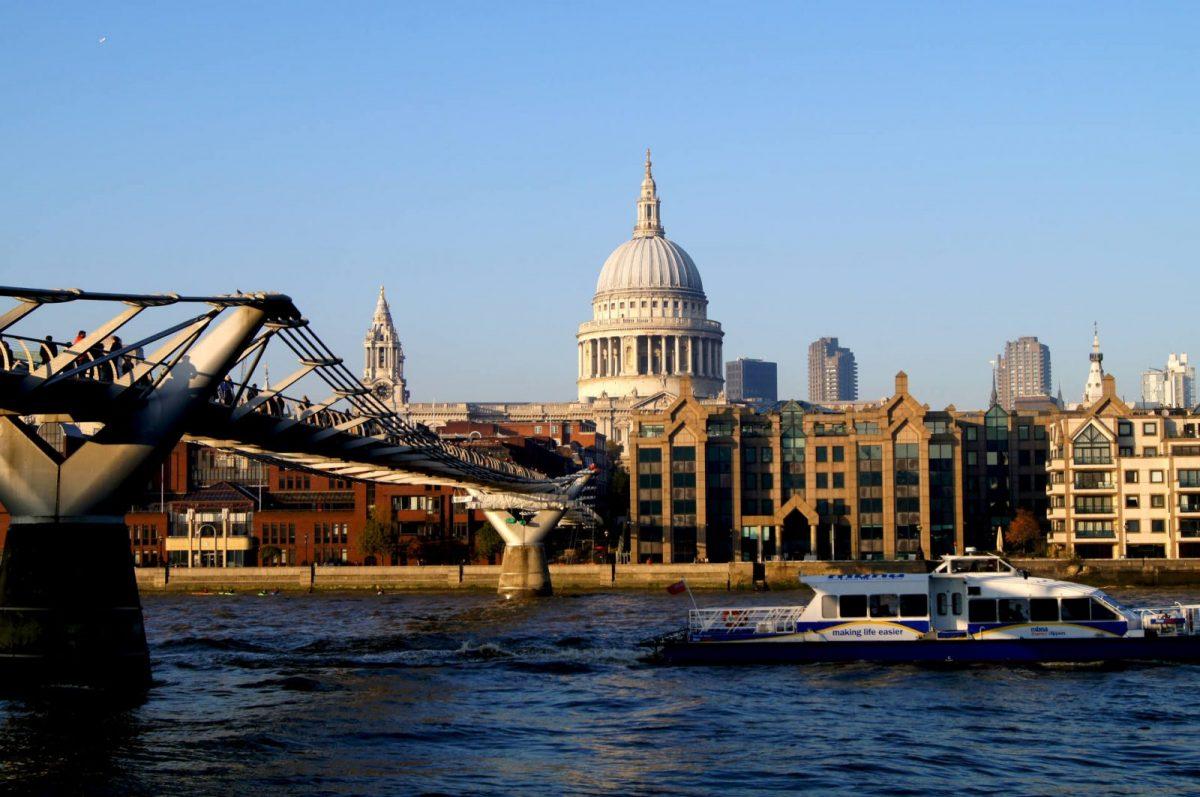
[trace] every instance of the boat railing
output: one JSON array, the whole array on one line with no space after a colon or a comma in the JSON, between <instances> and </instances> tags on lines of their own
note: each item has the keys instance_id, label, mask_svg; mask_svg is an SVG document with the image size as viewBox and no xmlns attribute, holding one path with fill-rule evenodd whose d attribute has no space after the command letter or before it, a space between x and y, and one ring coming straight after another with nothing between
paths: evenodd
<instances>
[{"instance_id":1,"label":"boat railing","mask_svg":"<svg viewBox=\"0 0 1200 797\"><path fill-rule=\"evenodd\" d=\"M805 607L800 605L787 607L753 607L739 608L695 609L689 611L689 632L693 634L735 633L739 632L766 633L793 633Z\"/></svg>"},{"instance_id":2,"label":"boat railing","mask_svg":"<svg viewBox=\"0 0 1200 797\"><path fill-rule=\"evenodd\" d=\"M1185 605L1177 603L1171 606L1134 609L1134 613L1139 619L1143 630L1156 632L1159 636L1191 636L1200 633L1200 604Z\"/></svg>"}]
</instances>

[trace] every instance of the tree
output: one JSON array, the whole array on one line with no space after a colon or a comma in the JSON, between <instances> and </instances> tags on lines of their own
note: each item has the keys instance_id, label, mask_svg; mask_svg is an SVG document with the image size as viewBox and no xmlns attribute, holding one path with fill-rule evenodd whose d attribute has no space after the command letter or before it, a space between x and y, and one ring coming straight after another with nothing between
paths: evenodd
<instances>
[{"instance_id":1,"label":"tree","mask_svg":"<svg viewBox=\"0 0 1200 797\"><path fill-rule=\"evenodd\" d=\"M503 548L503 542L497 531L493 527L490 522L486 522L475 532L475 556L486 559L490 562L493 556Z\"/></svg>"},{"instance_id":2,"label":"tree","mask_svg":"<svg viewBox=\"0 0 1200 797\"><path fill-rule=\"evenodd\" d=\"M368 514L360 544L360 548L363 555L368 557L377 555L381 560L388 561L398 552L398 534L391 526L380 521L372 509Z\"/></svg>"},{"instance_id":3,"label":"tree","mask_svg":"<svg viewBox=\"0 0 1200 797\"><path fill-rule=\"evenodd\" d=\"M1037 520L1030 510L1022 508L1018 510L1008 529L1004 535L1004 540L1007 547L1013 550L1028 551L1041 539L1041 530Z\"/></svg>"},{"instance_id":4,"label":"tree","mask_svg":"<svg viewBox=\"0 0 1200 797\"><path fill-rule=\"evenodd\" d=\"M280 548L274 545L265 545L260 550L260 560L263 565L272 564L277 564L282 552Z\"/></svg>"}]
</instances>

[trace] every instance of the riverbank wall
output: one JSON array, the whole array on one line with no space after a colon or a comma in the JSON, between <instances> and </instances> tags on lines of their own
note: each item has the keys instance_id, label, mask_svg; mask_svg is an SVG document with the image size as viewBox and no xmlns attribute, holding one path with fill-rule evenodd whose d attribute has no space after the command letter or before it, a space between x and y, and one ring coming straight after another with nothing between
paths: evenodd
<instances>
[{"instance_id":1,"label":"riverbank wall","mask_svg":"<svg viewBox=\"0 0 1200 797\"><path fill-rule=\"evenodd\" d=\"M145 592L372 590L396 591L497 590L500 572L499 565L375 567L335 566L241 568L137 568L138 587ZM693 590L749 590L765 587L773 591L800 588L800 575L863 574L886 572L926 572L925 561L901 561L788 562L746 563L550 565L551 579L556 591L573 592L608 590L657 590L685 579ZM1033 575L1105 586L1161 586L1200 585L1200 559L1176 560L1105 560L1013 559L1012 563Z\"/></svg>"}]
</instances>

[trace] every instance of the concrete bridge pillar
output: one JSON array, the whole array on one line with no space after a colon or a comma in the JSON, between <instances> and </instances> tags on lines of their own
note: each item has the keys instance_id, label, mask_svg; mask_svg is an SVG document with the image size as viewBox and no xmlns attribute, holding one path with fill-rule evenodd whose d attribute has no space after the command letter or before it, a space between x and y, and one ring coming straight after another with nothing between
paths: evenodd
<instances>
[{"instance_id":1,"label":"concrete bridge pillar","mask_svg":"<svg viewBox=\"0 0 1200 797\"><path fill-rule=\"evenodd\" d=\"M506 597L523 596L546 596L552 594L552 586L543 542L547 534L556 527L564 514L564 510L546 509L535 513L532 519L526 521L518 519L512 512L505 510L485 510L485 517L505 542L498 592Z\"/></svg>"},{"instance_id":2,"label":"concrete bridge pillar","mask_svg":"<svg viewBox=\"0 0 1200 797\"><path fill-rule=\"evenodd\" d=\"M12 516L0 569L0 687L43 682L119 687L148 687L150 680L149 658L125 517L129 495L144 486L148 467L161 460L180 438L190 413L215 394L216 387L263 324L264 310L240 306L222 323L192 345L154 389L138 403L107 419L102 428L66 457L42 442L31 426L9 415L0 416L0 499Z\"/></svg>"}]
</instances>

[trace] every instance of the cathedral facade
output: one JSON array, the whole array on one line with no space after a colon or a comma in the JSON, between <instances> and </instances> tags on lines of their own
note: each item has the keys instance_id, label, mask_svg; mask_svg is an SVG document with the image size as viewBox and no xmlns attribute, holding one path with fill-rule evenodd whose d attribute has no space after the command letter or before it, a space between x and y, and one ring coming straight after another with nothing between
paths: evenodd
<instances>
[{"instance_id":1,"label":"cathedral facade","mask_svg":"<svg viewBox=\"0 0 1200 797\"><path fill-rule=\"evenodd\" d=\"M680 379L688 377L697 396L717 396L723 388L722 329L719 323L707 317L707 300L699 271L689 253L665 236L660 214L661 207L648 149L632 238L615 249L602 266L592 304L593 318L578 327L578 397L581 402L604 397L620 398L666 392L679 395Z\"/></svg>"},{"instance_id":2,"label":"cathedral facade","mask_svg":"<svg viewBox=\"0 0 1200 797\"><path fill-rule=\"evenodd\" d=\"M403 372L404 358L382 290L365 344L366 364L362 382L383 397L392 396L396 410L435 430L452 421L545 423L587 426L614 442L625 444L633 413L666 409L682 394L694 395L706 403L723 404L722 327L707 317L707 299L696 263L682 247L667 238L660 218L660 203L647 152L633 236L614 250L601 269L592 303L592 319L581 324L576 335L578 358L578 400L565 402L445 403L409 403Z\"/></svg>"}]
</instances>

